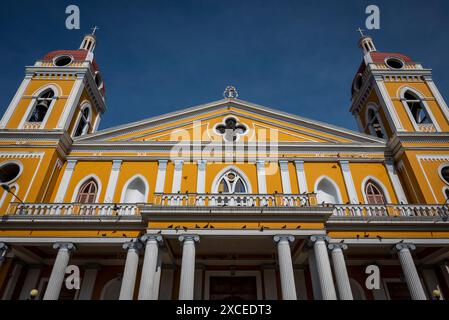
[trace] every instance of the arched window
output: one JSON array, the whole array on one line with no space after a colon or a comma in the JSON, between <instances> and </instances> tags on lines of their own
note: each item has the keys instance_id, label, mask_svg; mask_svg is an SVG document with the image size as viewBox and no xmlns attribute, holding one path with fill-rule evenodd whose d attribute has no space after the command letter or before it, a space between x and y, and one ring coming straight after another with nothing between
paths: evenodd
<instances>
[{"instance_id":1,"label":"arched window","mask_svg":"<svg viewBox=\"0 0 449 320\"><path fill-rule=\"evenodd\" d=\"M405 102L409 109L417 125L424 124L432 124L432 120L427 112L425 107L420 97L419 97L415 94L409 90L404 93L404 98Z\"/></svg>"},{"instance_id":2,"label":"arched window","mask_svg":"<svg viewBox=\"0 0 449 320\"><path fill-rule=\"evenodd\" d=\"M240 175L233 170L229 170L229 171L225 173L221 179L219 181L218 188L218 192L221 193L247 193L247 187L245 182L240 176Z\"/></svg>"},{"instance_id":3,"label":"arched window","mask_svg":"<svg viewBox=\"0 0 449 320\"><path fill-rule=\"evenodd\" d=\"M144 181L139 177L137 177L131 181L127 186L125 192L124 190L123 202L126 203L141 203L146 202L146 185Z\"/></svg>"},{"instance_id":4,"label":"arched window","mask_svg":"<svg viewBox=\"0 0 449 320\"><path fill-rule=\"evenodd\" d=\"M384 194L381 189L377 184L370 180L366 184L365 189L366 199L368 204L384 204L386 203Z\"/></svg>"},{"instance_id":5,"label":"arched window","mask_svg":"<svg viewBox=\"0 0 449 320\"><path fill-rule=\"evenodd\" d=\"M51 103L54 98L55 95L53 90L51 89L47 89L38 96L36 100L36 104L31 113L28 119L28 122L38 122L36 123L43 122L43 121L49 108Z\"/></svg>"},{"instance_id":6,"label":"arched window","mask_svg":"<svg viewBox=\"0 0 449 320\"><path fill-rule=\"evenodd\" d=\"M97 197L98 187L97 182L92 177L85 182L83 184L79 189L79 191L76 200L77 203L95 203Z\"/></svg>"},{"instance_id":7,"label":"arched window","mask_svg":"<svg viewBox=\"0 0 449 320\"><path fill-rule=\"evenodd\" d=\"M91 126L90 120L91 118L90 112L90 108L86 106L81 111L81 113L79 121L75 131L74 136L76 137L87 134Z\"/></svg>"},{"instance_id":8,"label":"arched window","mask_svg":"<svg viewBox=\"0 0 449 320\"><path fill-rule=\"evenodd\" d=\"M380 138L384 138L385 136L384 135L382 126L374 109L369 109L368 114L367 121L367 125L369 129L371 135L374 135Z\"/></svg>"},{"instance_id":9,"label":"arched window","mask_svg":"<svg viewBox=\"0 0 449 320\"><path fill-rule=\"evenodd\" d=\"M340 202L340 199L338 191L336 187L329 179L323 177L316 187L316 194L317 200L319 204L336 204Z\"/></svg>"}]
</instances>

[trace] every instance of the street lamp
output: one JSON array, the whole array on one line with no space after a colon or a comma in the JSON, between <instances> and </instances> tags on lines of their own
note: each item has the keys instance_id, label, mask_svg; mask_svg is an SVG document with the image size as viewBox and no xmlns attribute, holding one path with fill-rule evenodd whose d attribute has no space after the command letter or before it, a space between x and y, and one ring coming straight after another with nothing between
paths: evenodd
<instances>
[{"instance_id":1,"label":"street lamp","mask_svg":"<svg viewBox=\"0 0 449 320\"><path fill-rule=\"evenodd\" d=\"M7 192L13 195L15 198L19 200L19 202L23 204L24 202L13 192L12 191L10 187L6 184L1 184L1 187Z\"/></svg>"}]
</instances>

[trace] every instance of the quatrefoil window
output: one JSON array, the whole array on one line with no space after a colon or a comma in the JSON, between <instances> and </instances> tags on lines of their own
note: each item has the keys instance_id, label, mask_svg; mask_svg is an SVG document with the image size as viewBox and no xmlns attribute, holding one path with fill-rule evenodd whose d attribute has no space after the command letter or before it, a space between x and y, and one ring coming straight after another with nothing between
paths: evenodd
<instances>
[{"instance_id":1,"label":"quatrefoil window","mask_svg":"<svg viewBox=\"0 0 449 320\"><path fill-rule=\"evenodd\" d=\"M224 123L220 124L215 127L215 132L216 130L217 134L222 135L225 140L225 141L232 142L237 141L240 136L245 134L247 132L247 128L245 125L238 123L237 119L233 117L229 117L224 120Z\"/></svg>"}]
</instances>

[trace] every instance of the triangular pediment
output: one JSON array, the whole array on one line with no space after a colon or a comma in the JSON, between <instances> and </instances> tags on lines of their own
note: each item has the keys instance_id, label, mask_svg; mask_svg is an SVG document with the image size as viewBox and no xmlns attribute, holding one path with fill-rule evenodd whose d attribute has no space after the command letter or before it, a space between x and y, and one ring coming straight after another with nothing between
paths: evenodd
<instances>
[{"instance_id":1,"label":"triangular pediment","mask_svg":"<svg viewBox=\"0 0 449 320\"><path fill-rule=\"evenodd\" d=\"M377 138L353 131L290 114L237 99L226 99L135 122L99 131L93 134L79 138L75 141L86 142L150 142L190 141L217 142L234 139L241 142L267 142L276 141L288 143L334 144L377 143L385 141Z\"/></svg>"}]
</instances>

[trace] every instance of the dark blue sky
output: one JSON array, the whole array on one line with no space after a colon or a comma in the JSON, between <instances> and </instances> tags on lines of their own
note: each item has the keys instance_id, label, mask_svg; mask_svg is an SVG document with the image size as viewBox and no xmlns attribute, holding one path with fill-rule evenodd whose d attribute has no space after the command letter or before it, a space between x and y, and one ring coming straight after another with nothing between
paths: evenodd
<instances>
[{"instance_id":1,"label":"dark blue sky","mask_svg":"<svg viewBox=\"0 0 449 320\"><path fill-rule=\"evenodd\" d=\"M106 84L106 100L108 109L99 128L125 123L203 103L221 99L224 88L231 84L237 87L241 99L352 129L356 129L356 123L349 111L351 82L362 57L357 45L358 35L354 30L360 26L364 28L366 5L377 4L381 11L381 30L368 32L373 35L378 51L401 52L433 69L436 83L445 98L449 98L449 18L449 1L441 0L411 1L326 1L322 0L308 1L265 0L253 1L216 0L176 1L165 0L153 1L52 1L48 0L34 1L13 0L0 2L0 70L0 108L2 115L23 78L25 65L30 65L53 49L77 49L84 35L94 24L102 28L97 32L98 42L95 54ZM81 11L81 30L66 30L65 25L65 7L70 4L78 4Z\"/></svg>"}]
</instances>

